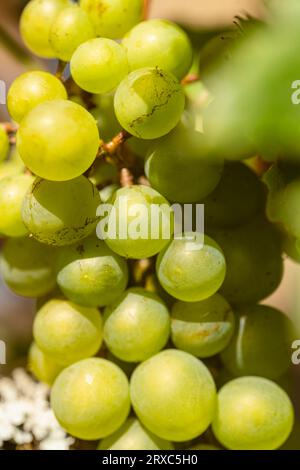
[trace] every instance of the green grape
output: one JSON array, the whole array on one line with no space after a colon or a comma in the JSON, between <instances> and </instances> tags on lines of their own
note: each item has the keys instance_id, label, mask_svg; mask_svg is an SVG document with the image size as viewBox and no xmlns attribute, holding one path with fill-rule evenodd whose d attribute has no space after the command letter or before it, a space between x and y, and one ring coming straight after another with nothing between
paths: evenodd
<instances>
[{"instance_id":1,"label":"green grape","mask_svg":"<svg viewBox=\"0 0 300 470\"><path fill-rule=\"evenodd\" d=\"M173 215L169 204L160 194L153 189L142 185L133 185L135 186L122 188L115 192L111 201L112 207L107 217L101 220L100 234L111 249L118 254L127 258L141 259L153 256L163 249L170 239L173 228Z\"/></svg>"},{"instance_id":2,"label":"green grape","mask_svg":"<svg viewBox=\"0 0 300 470\"><path fill-rule=\"evenodd\" d=\"M59 299L53 299L42 306L35 318L33 328L33 333L35 341L39 348L48 356L60 364L69 365L78 361L95 355L101 346L103 334L102 320L99 311L95 308L90 308L79 306L71 302Z\"/></svg>"},{"instance_id":3,"label":"green grape","mask_svg":"<svg viewBox=\"0 0 300 470\"><path fill-rule=\"evenodd\" d=\"M98 447L98 450L168 450L174 450L174 447L171 442L167 441L156 436L145 428L136 418L129 418L120 429L119 429L112 435L101 441Z\"/></svg>"},{"instance_id":4,"label":"green grape","mask_svg":"<svg viewBox=\"0 0 300 470\"><path fill-rule=\"evenodd\" d=\"M169 134L165 137L157 141L150 150L145 166L145 173L149 180L152 187L158 191L169 200L184 203L198 202L214 190L220 180L223 168L223 164L222 160L212 159L206 154L204 135L191 129L185 129L183 125L179 125Z\"/></svg>"},{"instance_id":5,"label":"green grape","mask_svg":"<svg viewBox=\"0 0 300 470\"><path fill-rule=\"evenodd\" d=\"M106 360L97 358L91 358L79 362L70 366L59 375L54 384L51 394L51 406L59 423L73 436L86 440L94 440L106 437L120 428L129 414L130 404L128 380L123 372L117 366Z\"/></svg>"},{"instance_id":6,"label":"green grape","mask_svg":"<svg viewBox=\"0 0 300 470\"><path fill-rule=\"evenodd\" d=\"M193 446L188 449L188 450L195 451L209 451L218 450L222 450L222 449L214 445L206 444L199 444L194 446Z\"/></svg>"},{"instance_id":7,"label":"green grape","mask_svg":"<svg viewBox=\"0 0 300 470\"><path fill-rule=\"evenodd\" d=\"M220 294L216 294L205 300L198 302L176 302L172 308L171 323L172 340L176 348L183 350L198 357L203 358L212 356L223 350L228 344L232 337L234 330L235 317L229 304Z\"/></svg>"},{"instance_id":8,"label":"green grape","mask_svg":"<svg viewBox=\"0 0 300 470\"><path fill-rule=\"evenodd\" d=\"M153 433L164 439L175 441L184 441L195 438L206 430L212 421L215 412L216 402L215 384L209 371L203 363L194 357L184 352L175 350L165 350L139 365L132 375L130 389L132 403L135 411L142 424Z\"/></svg>"},{"instance_id":9,"label":"green grape","mask_svg":"<svg viewBox=\"0 0 300 470\"><path fill-rule=\"evenodd\" d=\"M57 282L63 293L71 300L79 304L89 307L105 306L110 304L116 300L124 291L128 282L128 269L126 260L114 253L103 241L99 240L96 236L92 236L75 245L59 250L57 258Z\"/></svg>"},{"instance_id":10,"label":"green grape","mask_svg":"<svg viewBox=\"0 0 300 470\"><path fill-rule=\"evenodd\" d=\"M281 281L283 272L283 263L281 253L281 244L279 236L275 228L262 217L258 217L250 223L234 229L222 230L215 230L211 231L211 235L221 247L224 253L227 264L227 271L225 279L221 289L221 294L232 304L240 304L255 303L269 296L277 288Z\"/></svg>"},{"instance_id":11,"label":"green grape","mask_svg":"<svg viewBox=\"0 0 300 470\"><path fill-rule=\"evenodd\" d=\"M101 159L97 159L91 170L89 174L89 180L96 186L105 186L111 182L117 182L118 178L118 171L116 166L105 161Z\"/></svg>"},{"instance_id":12,"label":"green grape","mask_svg":"<svg viewBox=\"0 0 300 470\"><path fill-rule=\"evenodd\" d=\"M54 100L63 100L67 99L67 93L65 88L59 79L49 73L41 71L31 71L21 75L14 81L9 90L7 98L7 104L9 112L13 120L20 123L25 116L35 107L44 102Z\"/></svg>"},{"instance_id":13,"label":"green grape","mask_svg":"<svg viewBox=\"0 0 300 470\"><path fill-rule=\"evenodd\" d=\"M33 239L29 238L14 238L6 241L3 247L0 263L1 272L4 280L8 287L16 294L27 297L40 297L52 291L55 285L55 275L53 267L53 250L49 247L40 244Z\"/></svg>"},{"instance_id":14,"label":"green grape","mask_svg":"<svg viewBox=\"0 0 300 470\"><path fill-rule=\"evenodd\" d=\"M37 178L34 183L30 191L26 195L23 205L22 214L23 220L30 233L39 241L43 243L55 246L69 245L77 242L88 236L96 227L97 221L96 212L100 202L100 197L98 191L86 177L82 176L65 182L56 182L44 180Z\"/></svg>"},{"instance_id":15,"label":"green grape","mask_svg":"<svg viewBox=\"0 0 300 470\"><path fill-rule=\"evenodd\" d=\"M50 44L50 32L54 19L59 12L71 4L68 0L31 0L24 9L20 20L20 30L22 38L25 44L30 50L30 51L39 56L47 58L55 58L55 53Z\"/></svg>"},{"instance_id":16,"label":"green grape","mask_svg":"<svg viewBox=\"0 0 300 470\"><path fill-rule=\"evenodd\" d=\"M75 178L85 172L95 160L99 145L99 135L96 123L90 113L81 106L66 100L54 100L40 104L25 116L17 133L17 147L21 157L27 167L37 175L48 180L63 181Z\"/></svg>"},{"instance_id":17,"label":"green grape","mask_svg":"<svg viewBox=\"0 0 300 470\"><path fill-rule=\"evenodd\" d=\"M163 288L170 294L177 299L187 302L194 302L206 299L210 297L218 291L224 281L226 270L226 262L222 250L216 242L205 235L203 247L200 243L199 234L187 233L180 239L174 239L158 256L156 267L157 276Z\"/></svg>"},{"instance_id":18,"label":"green grape","mask_svg":"<svg viewBox=\"0 0 300 470\"><path fill-rule=\"evenodd\" d=\"M184 92L182 87L174 76L158 68L143 68L133 72L120 83L115 95L115 110L117 118L124 129L134 136L144 139L155 139L163 136L170 132L178 123L184 110L185 102Z\"/></svg>"},{"instance_id":19,"label":"green grape","mask_svg":"<svg viewBox=\"0 0 300 470\"><path fill-rule=\"evenodd\" d=\"M243 377L228 382L220 391L218 395L218 410L213 422L213 431L218 440L227 448L233 450L274 450L278 448L286 441L293 427L294 413L292 404L287 394L277 385L267 379L256 377Z\"/></svg>"},{"instance_id":20,"label":"green grape","mask_svg":"<svg viewBox=\"0 0 300 470\"><path fill-rule=\"evenodd\" d=\"M56 56L61 60L68 62L71 60L73 54L81 44L95 37L95 30L86 12L85 12L77 6L75 5L64 9L57 15L52 25L50 32L50 44Z\"/></svg>"},{"instance_id":21,"label":"green grape","mask_svg":"<svg viewBox=\"0 0 300 470\"><path fill-rule=\"evenodd\" d=\"M112 184L112 185L107 186L101 190L99 192L101 200L104 203L108 203L118 189L120 189L120 186L116 184Z\"/></svg>"},{"instance_id":22,"label":"green grape","mask_svg":"<svg viewBox=\"0 0 300 470\"><path fill-rule=\"evenodd\" d=\"M35 179L31 176L26 174L21 174L1 179L0 182L0 233L10 237L20 237L25 236L28 232L22 220L22 207L23 201L27 192Z\"/></svg>"},{"instance_id":23,"label":"green grape","mask_svg":"<svg viewBox=\"0 0 300 470\"><path fill-rule=\"evenodd\" d=\"M131 288L124 293L114 304L106 308L104 318L104 339L107 346L114 355L124 361L133 362L142 362L160 351L166 344L168 340L170 332L170 319L168 309L162 300L155 294L148 292L144 289L140 288Z\"/></svg>"},{"instance_id":24,"label":"green grape","mask_svg":"<svg viewBox=\"0 0 300 470\"><path fill-rule=\"evenodd\" d=\"M191 43L186 33L180 27L168 20L156 19L152 19L138 24L124 37L123 42L127 55L130 69L134 70L146 67L158 67L167 72L170 72L180 80L188 73L192 65L193 57L193 52Z\"/></svg>"},{"instance_id":25,"label":"green grape","mask_svg":"<svg viewBox=\"0 0 300 470\"><path fill-rule=\"evenodd\" d=\"M0 162L2 163L6 158L8 154L9 150L9 139L7 134L4 128L0 125Z\"/></svg>"},{"instance_id":26,"label":"green grape","mask_svg":"<svg viewBox=\"0 0 300 470\"><path fill-rule=\"evenodd\" d=\"M142 19L143 5L143 0L80 0L80 7L87 12L95 28L98 37L99 36L114 39L120 39L134 26Z\"/></svg>"},{"instance_id":27,"label":"green grape","mask_svg":"<svg viewBox=\"0 0 300 470\"><path fill-rule=\"evenodd\" d=\"M94 38L80 45L74 53L70 62L71 72L73 79L82 89L94 94L107 93L115 89L128 73L128 64L126 54L121 45L111 39L101 38Z\"/></svg>"},{"instance_id":28,"label":"green grape","mask_svg":"<svg viewBox=\"0 0 300 470\"><path fill-rule=\"evenodd\" d=\"M235 376L254 375L262 376L271 379L277 379L289 368L291 351L291 337L292 325L289 319L279 311L273 308L263 305L255 305L250 307L245 307L238 310L238 319L234 337L226 349L222 352L221 357L223 363L230 373Z\"/></svg>"},{"instance_id":29,"label":"green grape","mask_svg":"<svg viewBox=\"0 0 300 470\"><path fill-rule=\"evenodd\" d=\"M265 193L263 185L253 171L244 164L239 162L226 163L219 185L216 188L203 202L205 209L205 221L208 226L220 228L226 228L235 227L247 223L257 214L264 209L265 197Z\"/></svg>"},{"instance_id":30,"label":"green grape","mask_svg":"<svg viewBox=\"0 0 300 470\"><path fill-rule=\"evenodd\" d=\"M52 385L56 378L63 369L63 366L58 364L52 360L52 358L45 355L37 345L33 342L31 346L29 351L28 364L28 368L33 375L40 381L45 383L49 385Z\"/></svg>"},{"instance_id":31,"label":"green grape","mask_svg":"<svg viewBox=\"0 0 300 470\"><path fill-rule=\"evenodd\" d=\"M92 110L91 111L97 122L99 130L104 141L108 142L114 138L122 129L116 117L114 107L114 93L107 93L109 94L94 95L93 100L97 107Z\"/></svg>"}]
</instances>

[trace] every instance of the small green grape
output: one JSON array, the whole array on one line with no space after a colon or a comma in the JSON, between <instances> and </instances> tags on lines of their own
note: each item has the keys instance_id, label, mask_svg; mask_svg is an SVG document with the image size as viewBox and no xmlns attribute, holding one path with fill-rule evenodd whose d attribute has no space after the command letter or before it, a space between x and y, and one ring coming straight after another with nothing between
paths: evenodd
<instances>
[{"instance_id":1,"label":"small green grape","mask_svg":"<svg viewBox=\"0 0 300 470\"><path fill-rule=\"evenodd\" d=\"M96 119L99 130L104 141L108 142L122 130L121 126L116 117L114 107L114 93L106 93L108 94L94 95L93 101L97 107L91 110L91 112L95 119Z\"/></svg>"},{"instance_id":2,"label":"small green grape","mask_svg":"<svg viewBox=\"0 0 300 470\"><path fill-rule=\"evenodd\" d=\"M7 134L4 128L0 125L0 163L1 163L5 160L6 160L9 150L9 139Z\"/></svg>"},{"instance_id":3,"label":"small green grape","mask_svg":"<svg viewBox=\"0 0 300 470\"><path fill-rule=\"evenodd\" d=\"M56 380L51 392L51 406L58 421L71 435L86 440L93 440L103 438L115 432L125 421L130 411L130 404L128 380L123 372L115 365L105 359L91 358L79 362L62 371Z\"/></svg>"},{"instance_id":4,"label":"small green grape","mask_svg":"<svg viewBox=\"0 0 300 470\"><path fill-rule=\"evenodd\" d=\"M57 258L57 282L63 293L71 300L79 304L90 307L105 306L110 304L116 300L124 291L128 282L128 269L126 260L114 253L105 243L94 236L92 236L75 245L59 250Z\"/></svg>"},{"instance_id":5,"label":"small green grape","mask_svg":"<svg viewBox=\"0 0 300 470\"><path fill-rule=\"evenodd\" d=\"M123 44L127 54L130 69L134 70L146 67L159 67L166 71L171 73L180 80L188 73L192 65L193 55L192 45L186 33L180 27L168 20L156 19L152 19L138 24L127 34L123 40Z\"/></svg>"},{"instance_id":6,"label":"small green grape","mask_svg":"<svg viewBox=\"0 0 300 470\"><path fill-rule=\"evenodd\" d=\"M22 207L23 201L27 192L35 179L31 176L26 174L22 174L1 179L0 182L0 233L10 237L20 237L25 236L28 232L22 220Z\"/></svg>"},{"instance_id":7,"label":"small green grape","mask_svg":"<svg viewBox=\"0 0 300 470\"><path fill-rule=\"evenodd\" d=\"M22 38L25 44L30 50L30 51L39 56L47 58L55 58L55 52L52 48L50 42L50 32L54 19L59 12L70 5L69 0L31 0L26 6L22 13L20 21L20 30Z\"/></svg>"},{"instance_id":8,"label":"small green grape","mask_svg":"<svg viewBox=\"0 0 300 470\"><path fill-rule=\"evenodd\" d=\"M143 68L133 72L120 83L115 95L115 110L117 118L124 129L134 136L144 139L155 139L163 136L170 132L178 123L183 112L185 104L185 97L182 87L174 76L158 68Z\"/></svg>"},{"instance_id":9,"label":"small green grape","mask_svg":"<svg viewBox=\"0 0 300 470\"><path fill-rule=\"evenodd\" d=\"M33 328L33 333L35 341L39 348L49 357L60 364L69 365L82 359L90 357L96 354L102 344L103 331L101 315L96 308L88 308L77 305L71 302L59 299L53 299L42 306L35 318Z\"/></svg>"},{"instance_id":10,"label":"small green grape","mask_svg":"<svg viewBox=\"0 0 300 470\"><path fill-rule=\"evenodd\" d=\"M59 79L49 73L41 71L30 71L21 75L14 81L9 90L7 98L7 104L9 112L13 120L20 123L25 116L34 108L38 105L44 102L54 100L62 100L67 99L67 93L65 88Z\"/></svg>"},{"instance_id":11,"label":"small green grape","mask_svg":"<svg viewBox=\"0 0 300 470\"><path fill-rule=\"evenodd\" d=\"M176 302L173 307L171 317L172 321L171 326L172 340L176 347L198 357L203 358L212 356L223 350L231 340L234 330L235 317L231 308L227 302L220 294L216 294L205 300L198 302Z\"/></svg>"},{"instance_id":12,"label":"small green grape","mask_svg":"<svg viewBox=\"0 0 300 470\"><path fill-rule=\"evenodd\" d=\"M72 57L70 65L71 69L71 73L74 80L82 89L94 94L107 93L115 89L128 73L128 64L126 54L121 45L111 39L99 38L94 38L80 45L75 52Z\"/></svg>"},{"instance_id":13,"label":"small green grape","mask_svg":"<svg viewBox=\"0 0 300 470\"><path fill-rule=\"evenodd\" d=\"M55 246L69 245L77 242L88 236L96 227L97 221L96 212L100 202L100 197L98 191L86 177L82 176L65 182L56 182L44 180L37 178L34 183L30 191L26 195L23 205L22 214L23 220L30 233L39 241L43 243Z\"/></svg>"},{"instance_id":14,"label":"small green grape","mask_svg":"<svg viewBox=\"0 0 300 470\"><path fill-rule=\"evenodd\" d=\"M226 271L226 262L222 250L216 242L207 236L204 236L204 246L200 245L198 234L187 233L180 239L174 239L158 256L156 267L157 276L163 288L170 294L177 299L187 302L194 302L206 299L216 293L221 286L224 280Z\"/></svg>"},{"instance_id":15,"label":"small green grape","mask_svg":"<svg viewBox=\"0 0 300 470\"><path fill-rule=\"evenodd\" d=\"M194 438L204 432L212 421L215 413L216 401L216 394L214 382L209 371L203 363L194 357L184 352L176 350L165 350L139 365L132 375L130 387L131 399L135 412L143 425L152 432L161 438L174 441L185 441Z\"/></svg>"},{"instance_id":16,"label":"small green grape","mask_svg":"<svg viewBox=\"0 0 300 470\"><path fill-rule=\"evenodd\" d=\"M164 347L168 340L170 332L170 319L168 309L162 300L156 295L141 288L131 288L124 293L114 304L106 308L104 318L104 339L107 346L114 355L124 361L133 362L140 362L145 360L157 353Z\"/></svg>"},{"instance_id":17,"label":"small green grape","mask_svg":"<svg viewBox=\"0 0 300 470\"><path fill-rule=\"evenodd\" d=\"M50 31L50 43L53 50L58 58L66 62L70 61L74 52L81 44L95 37L95 30L86 12L79 8L78 6L74 5L62 10L56 17Z\"/></svg>"},{"instance_id":18,"label":"small green grape","mask_svg":"<svg viewBox=\"0 0 300 470\"><path fill-rule=\"evenodd\" d=\"M228 382L220 391L218 395L218 410L213 422L213 431L219 441L226 447L232 450L274 450L278 448L286 441L293 427L294 413L292 404L287 394L276 384L266 379L258 377L243 377Z\"/></svg>"},{"instance_id":19,"label":"small green grape","mask_svg":"<svg viewBox=\"0 0 300 470\"><path fill-rule=\"evenodd\" d=\"M37 175L48 180L63 181L75 178L85 172L95 160L99 145L99 134L96 123L90 113L79 105L67 100L53 100L41 104L28 113L23 120L17 133L17 147L21 157L27 167Z\"/></svg>"},{"instance_id":20,"label":"small green grape","mask_svg":"<svg viewBox=\"0 0 300 470\"><path fill-rule=\"evenodd\" d=\"M55 275L53 267L53 250L49 247L40 244L33 239L27 238L11 238L5 242L2 251L2 255L0 261L1 272L4 280L8 287L16 294L27 297L40 297L52 291L55 285Z\"/></svg>"},{"instance_id":21,"label":"small green grape","mask_svg":"<svg viewBox=\"0 0 300 470\"><path fill-rule=\"evenodd\" d=\"M96 30L97 36L115 39L120 39L134 26L142 19L143 5L143 0L80 0L80 7L87 12Z\"/></svg>"},{"instance_id":22,"label":"small green grape","mask_svg":"<svg viewBox=\"0 0 300 470\"><path fill-rule=\"evenodd\" d=\"M171 442L167 441L156 436L145 428L136 418L129 418L118 431L117 431L112 435L102 440L98 446L98 450L170 450L174 450L174 447Z\"/></svg>"},{"instance_id":23,"label":"small green grape","mask_svg":"<svg viewBox=\"0 0 300 470\"><path fill-rule=\"evenodd\" d=\"M90 181L96 186L105 186L111 182L116 183L118 179L118 171L116 166L101 159L97 159L90 172L88 176Z\"/></svg>"},{"instance_id":24,"label":"small green grape","mask_svg":"<svg viewBox=\"0 0 300 470\"><path fill-rule=\"evenodd\" d=\"M49 385L52 385L56 378L63 369L63 366L55 362L49 357L45 355L37 345L33 342L31 346L29 351L28 364L28 368L33 375L40 381L45 383Z\"/></svg>"}]
</instances>

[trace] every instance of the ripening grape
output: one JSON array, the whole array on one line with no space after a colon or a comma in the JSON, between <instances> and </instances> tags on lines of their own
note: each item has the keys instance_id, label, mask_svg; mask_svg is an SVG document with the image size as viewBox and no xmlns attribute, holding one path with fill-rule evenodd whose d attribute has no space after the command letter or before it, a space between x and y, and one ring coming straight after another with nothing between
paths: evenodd
<instances>
[{"instance_id":1,"label":"ripening grape","mask_svg":"<svg viewBox=\"0 0 300 470\"><path fill-rule=\"evenodd\" d=\"M16 294L27 297L40 297L52 291L55 285L55 276L53 266L53 250L49 247L40 244L32 238L11 238L4 243L1 255L0 267L3 278L8 287Z\"/></svg>"},{"instance_id":2,"label":"ripening grape","mask_svg":"<svg viewBox=\"0 0 300 470\"><path fill-rule=\"evenodd\" d=\"M22 207L23 201L27 192L35 179L31 175L25 174L21 174L1 179L0 182L0 233L10 237L21 237L26 235L28 231L23 222L22 217Z\"/></svg>"},{"instance_id":3,"label":"ripening grape","mask_svg":"<svg viewBox=\"0 0 300 470\"><path fill-rule=\"evenodd\" d=\"M131 288L124 293L114 304L106 308L104 318L104 339L107 346L114 355L124 361L133 362L142 362L157 353L164 347L168 340L170 332L170 319L168 310L165 304L157 295L140 288Z\"/></svg>"},{"instance_id":4,"label":"ripening grape","mask_svg":"<svg viewBox=\"0 0 300 470\"><path fill-rule=\"evenodd\" d=\"M194 438L204 432L211 423L215 413L216 397L215 384L209 371L203 363L194 357L184 352L176 350L165 350L139 365L132 375L130 389L132 403L137 416L145 427L161 438L174 441L185 441Z\"/></svg>"},{"instance_id":5,"label":"ripening grape","mask_svg":"<svg viewBox=\"0 0 300 470\"><path fill-rule=\"evenodd\" d=\"M35 341L39 348L48 356L60 364L67 365L71 364L85 358L95 355L101 346L103 333L102 320L100 313L96 308L86 308L65 300L57 299L53 299L42 306L35 318L33 328L33 333Z\"/></svg>"},{"instance_id":6,"label":"ripening grape","mask_svg":"<svg viewBox=\"0 0 300 470\"><path fill-rule=\"evenodd\" d=\"M57 282L63 293L72 301L88 307L106 306L112 303L122 294L126 287L128 282L128 269L126 261L115 253L102 241L95 236L92 236L75 245L59 250L57 257Z\"/></svg>"},{"instance_id":7,"label":"ripening grape","mask_svg":"<svg viewBox=\"0 0 300 470\"><path fill-rule=\"evenodd\" d=\"M291 346L291 339L292 325L289 319L281 312L273 308L263 305L253 305L255 306L241 308L237 312L238 314L235 334L228 346L221 354L222 361L225 366L234 376L251 375L256 375L265 377L271 379L276 379L285 373L290 364Z\"/></svg>"},{"instance_id":8,"label":"ripening grape","mask_svg":"<svg viewBox=\"0 0 300 470\"><path fill-rule=\"evenodd\" d=\"M173 229L173 218L171 209L169 203L156 191L149 187L141 185L135 185L131 187L121 188L114 193L113 198L109 201L113 206L108 215L101 220L101 228L100 232L108 246L116 253L126 258L142 259L153 256L163 249L170 239Z\"/></svg>"},{"instance_id":9,"label":"ripening grape","mask_svg":"<svg viewBox=\"0 0 300 470\"><path fill-rule=\"evenodd\" d=\"M54 100L62 100L67 99L67 93L65 88L59 79L49 73L41 71L30 71L19 76L12 84L9 90L7 98L7 104L9 112L13 120L20 123L25 116L34 108L38 105L44 102Z\"/></svg>"},{"instance_id":10,"label":"ripening grape","mask_svg":"<svg viewBox=\"0 0 300 470\"><path fill-rule=\"evenodd\" d=\"M33 375L40 381L45 383L51 386L59 373L63 370L63 366L57 363L50 357L46 356L34 341L31 346L29 351L28 362L28 368Z\"/></svg>"},{"instance_id":11,"label":"ripening grape","mask_svg":"<svg viewBox=\"0 0 300 470\"><path fill-rule=\"evenodd\" d=\"M77 6L75 5L64 9L57 15L52 25L50 32L50 43L52 48L55 53L56 57L66 62L70 61L73 54L78 47L83 43L95 37L95 31L87 13Z\"/></svg>"},{"instance_id":12,"label":"ripening grape","mask_svg":"<svg viewBox=\"0 0 300 470\"><path fill-rule=\"evenodd\" d=\"M119 86L115 95L115 110L117 118L124 129L134 136L144 139L155 139L163 136L170 132L178 123L183 112L185 104L185 97L182 87L174 76L158 68L143 68L133 72L124 79Z\"/></svg>"},{"instance_id":13,"label":"ripening grape","mask_svg":"<svg viewBox=\"0 0 300 470\"><path fill-rule=\"evenodd\" d=\"M139 450L174 450L174 445L170 442L160 438L149 431L135 418L129 418L123 425L123 426L110 436L102 440L98 446L98 450Z\"/></svg>"},{"instance_id":14,"label":"ripening grape","mask_svg":"<svg viewBox=\"0 0 300 470\"><path fill-rule=\"evenodd\" d=\"M89 112L79 105L67 100L53 100L41 104L28 113L22 121L17 134L17 147L21 157L27 167L37 175L48 180L63 181L75 178L85 172L95 160L99 145L99 134L96 123Z\"/></svg>"},{"instance_id":15,"label":"ripening grape","mask_svg":"<svg viewBox=\"0 0 300 470\"><path fill-rule=\"evenodd\" d=\"M9 150L9 139L7 134L4 128L0 125L0 162L2 163L6 158L8 154Z\"/></svg>"},{"instance_id":16,"label":"ripening grape","mask_svg":"<svg viewBox=\"0 0 300 470\"><path fill-rule=\"evenodd\" d=\"M81 44L73 54L70 64L72 76L74 80L82 89L94 94L107 93L115 89L128 73L128 64L126 54L121 45L111 39L101 38L95 38Z\"/></svg>"},{"instance_id":17,"label":"ripening grape","mask_svg":"<svg viewBox=\"0 0 300 470\"><path fill-rule=\"evenodd\" d=\"M95 28L97 36L115 39L120 39L134 26L142 19L143 5L143 0L80 0L80 7L87 12Z\"/></svg>"},{"instance_id":18,"label":"ripening grape","mask_svg":"<svg viewBox=\"0 0 300 470\"><path fill-rule=\"evenodd\" d=\"M220 247L215 241L204 235L204 245L200 243L199 234L187 233L180 239L174 239L158 256L156 267L157 276L163 288L170 294L177 299L187 302L194 302L206 299L216 293L221 286L224 280L226 271L226 262L222 251Z\"/></svg>"},{"instance_id":19,"label":"ripening grape","mask_svg":"<svg viewBox=\"0 0 300 470\"><path fill-rule=\"evenodd\" d=\"M20 30L22 38L26 46L36 55L47 58L55 58L55 52L52 48L50 42L50 32L54 19L59 12L70 5L69 0L31 0L26 6L21 16L20 23Z\"/></svg>"},{"instance_id":20,"label":"ripening grape","mask_svg":"<svg viewBox=\"0 0 300 470\"><path fill-rule=\"evenodd\" d=\"M227 448L233 450L274 450L280 447L288 437L293 427L294 413L292 404L288 396L279 386L267 379L256 377L243 377L228 382L220 391L218 395L218 404L217 413L213 422L213 431L219 441Z\"/></svg>"},{"instance_id":21,"label":"ripening grape","mask_svg":"<svg viewBox=\"0 0 300 470\"><path fill-rule=\"evenodd\" d=\"M100 197L98 191L86 177L82 176L65 182L56 182L44 180L37 178L34 182L31 189L27 194L23 204L22 214L23 220L30 233L39 241L46 244L57 246L69 245L77 242L85 238L95 229L97 222L96 212L100 202Z\"/></svg>"},{"instance_id":22,"label":"ripening grape","mask_svg":"<svg viewBox=\"0 0 300 470\"><path fill-rule=\"evenodd\" d=\"M59 422L71 435L86 440L94 440L103 438L115 432L125 421L130 411L130 404L128 380L120 368L105 359L92 358L77 362L61 372L54 384L51 394L51 406Z\"/></svg>"},{"instance_id":23,"label":"ripening grape","mask_svg":"<svg viewBox=\"0 0 300 470\"><path fill-rule=\"evenodd\" d=\"M234 330L235 317L231 308L227 302L220 294L216 294L205 300L198 302L183 302L179 301L174 304L172 308L171 319L171 324L172 340L176 347L198 357L203 358L212 356L223 350L231 340Z\"/></svg>"},{"instance_id":24,"label":"ripening grape","mask_svg":"<svg viewBox=\"0 0 300 470\"><path fill-rule=\"evenodd\" d=\"M192 45L186 33L180 27L168 20L156 19L152 19L138 24L124 37L123 42L127 55L130 69L134 70L146 67L158 67L167 72L170 72L180 80L188 73L192 65L193 55Z\"/></svg>"}]
</instances>

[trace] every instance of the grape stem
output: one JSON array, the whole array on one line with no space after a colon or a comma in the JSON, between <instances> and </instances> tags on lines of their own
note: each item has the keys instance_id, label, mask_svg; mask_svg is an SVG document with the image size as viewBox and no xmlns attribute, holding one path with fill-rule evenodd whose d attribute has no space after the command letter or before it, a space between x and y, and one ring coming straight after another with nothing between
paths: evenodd
<instances>
[{"instance_id":1,"label":"grape stem","mask_svg":"<svg viewBox=\"0 0 300 470\"><path fill-rule=\"evenodd\" d=\"M183 78L181 82L182 85L187 85L193 83L194 83L200 80L200 76L198 74L194 73L192 74L190 74Z\"/></svg>"},{"instance_id":2,"label":"grape stem","mask_svg":"<svg viewBox=\"0 0 300 470\"><path fill-rule=\"evenodd\" d=\"M123 130L115 136L110 142L106 143L102 143L99 149L98 155L101 156L104 154L111 156L115 155L120 148L131 136L127 131Z\"/></svg>"},{"instance_id":3,"label":"grape stem","mask_svg":"<svg viewBox=\"0 0 300 470\"><path fill-rule=\"evenodd\" d=\"M17 129L18 129L16 125L10 122L2 122L0 124L6 132L8 134L12 134L16 133Z\"/></svg>"},{"instance_id":4,"label":"grape stem","mask_svg":"<svg viewBox=\"0 0 300 470\"><path fill-rule=\"evenodd\" d=\"M144 0L144 9L143 16L144 20L147 20L149 18L150 14L151 0Z\"/></svg>"},{"instance_id":5,"label":"grape stem","mask_svg":"<svg viewBox=\"0 0 300 470\"><path fill-rule=\"evenodd\" d=\"M125 167L120 170L120 183L122 187L128 187L133 186L134 182L134 177L130 170L129 169Z\"/></svg>"}]
</instances>

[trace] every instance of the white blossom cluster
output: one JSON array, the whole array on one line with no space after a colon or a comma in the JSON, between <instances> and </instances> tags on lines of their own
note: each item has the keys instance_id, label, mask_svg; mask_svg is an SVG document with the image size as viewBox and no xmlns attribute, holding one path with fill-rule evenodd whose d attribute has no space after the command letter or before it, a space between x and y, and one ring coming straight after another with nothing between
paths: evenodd
<instances>
[{"instance_id":1,"label":"white blossom cluster","mask_svg":"<svg viewBox=\"0 0 300 470\"><path fill-rule=\"evenodd\" d=\"M9 441L14 443L19 446L27 444L34 444L35 448L42 450L68 450L75 440L67 435L56 420L50 407L48 398L49 394L49 388L44 384L35 382L26 372L24 369L18 368L13 371L11 378L5 377L0 378L0 450L4 443Z\"/></svg>"}]
</instances>

